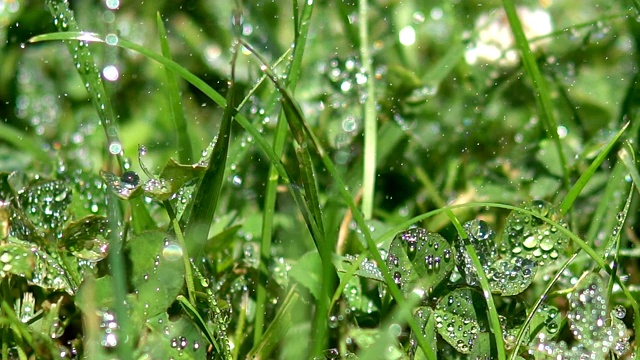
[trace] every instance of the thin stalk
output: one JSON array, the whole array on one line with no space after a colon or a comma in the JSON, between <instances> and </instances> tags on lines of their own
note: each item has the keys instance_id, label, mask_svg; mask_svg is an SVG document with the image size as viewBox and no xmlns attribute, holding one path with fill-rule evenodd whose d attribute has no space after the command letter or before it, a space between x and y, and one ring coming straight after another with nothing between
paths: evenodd
<instances>
[{"instance_id":1,"label":"thin stalk","mask_svg":"<svg viewBox=\"0 0 640 360\"><path fill-rule=\"evenodd\" d=\"M376 162L377 136L377 123L376 100L372 62L369 50L368 10L368 5L367 0L359 0L359 26L360 54L364 72L367 79L366 86L366 99L364 105L364 160L362 210L365 220L372 219L375 196Z\"/></svg>"},{"instance_id":2,"label":"thin stalk","mask_svg":"<svg viewBox=\"0 0 640 360\"><path fill-rule=\"evenodd\" d=\"M273 162L269 168L267 185L265 193L265 197L262 226L262 234L260 248L260 269L258 273L256 301L256 315L254 323L254 345L258 344L263 334L266 297L266 288L261 275L267 273L264 262L270 258L271 247L278 181L278 172ZM288 69L287 86L293 94L300 75L301 64L306 44L313 7L313 3L305 2L299 24L297 20L298 12L298 3L294 1L293 6L293 11L296 17L295 22L295 44L292 61ZM283 113L281 112L278 119L273 144L273 150L278 157L282 156L287 135L287 122L283 120Z\"/></svg>"},{"instance_id":3,"label":"thin stalk","mask_svg":"<svg viewBox=\"0 0 640 360\"><path fill-rule=\"evenodd\" d=\"M614 146L626 130L630 123L626 123L622 128L609 142L590 165L584 173L583 173L570 190L567 195L561 203L559 209L561 216L567 213L571 208L574 202L605 159Z\"/></svg>"},{"instance_id":4,"label":"thin stalk","mask_svg":"<svg viewBox=\"0 0 640 360\"><path fill-rule=\"evenodd\" d=\"M538 299L533 307L531 308L528 316L518 333L515 344L515 347L512 351L510 358L510 360L515 360L518 358L518 354L519 348L523 340L528 328L530 323L535 315L538 309L546 299L551 289L560 278L565 270L569 265L577 256L579 251L571 256L556 273L552 281L550 281L540 297Z\"/></svg>"},{"instance_id":5,"label":"thin stalk","mask_svg":"<svg viewBox=\"0 0 640 360\"><path fill-rule=\"evenodd\" d=\"M130 337L133 333L129 327L129 316L126 305L126 299L127 289L125 263L123 251L123 235L119 225L121 221L121 211L119 201L115 194L113 189L109 188L108 193L107 209L110 229L109 238L109 254L108 258L111 269L112 279L114 290L115 303L114 310L117 321L120 327L120 337L121 341L118 342L116 351L121 359L129 359L133 351L132 340ZM125 340L129 338L129 341Z\"/></svg>"},{"instance_id":6,"label":"thin stalk","mask_svg":"<svg viewBox=\"0 0 640 360\"><path fill-rule=\"evenodd\" d=\"M171 219L174 231L175 231L176 237L180 246L183 250L183 259L185 270L185 278L189 300L192 305L196 306L195 297L195 284L194 286L192 267L190 260L189 254L187 250L187 245L180 227L179 222L174 213L173 215ZM165 205L171 206L167 200Z\"/></svg>"}]
</instances>

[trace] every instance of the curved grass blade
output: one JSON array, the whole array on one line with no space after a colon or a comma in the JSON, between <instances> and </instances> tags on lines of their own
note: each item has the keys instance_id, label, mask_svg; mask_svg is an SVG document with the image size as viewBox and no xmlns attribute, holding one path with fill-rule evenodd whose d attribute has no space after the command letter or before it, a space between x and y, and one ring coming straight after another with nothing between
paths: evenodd
<instances>
[{"instance_id":1,"label":"curved grass blade","mask_svg":"<svg viewBox=\"0 0 640 360\"><path fill-rule=\"evenodd\" d=\"M631 144L627 142L626 144L627 146L626 148L622 148L618 154L619 159L621 160L632 179L639 193L640 191L640 174L637 167L633 148Z\"/></svg>"},{"instance_id":2,"label":"curved grass blade","mask_svg":"<svg viewBox=\"0 0 640 360\"><path fill-rule=\"evenodd\" d=\"M192 162L193 153L190 139L187 130L187 125L180 95L180 92L175 74L165 66L167 86L163 87L168 98L172 116L176 128L176 132L178 148L178 157L181 163L187 164ZM157 13L157 24L160 37L160 42L163 56L168 59L172 59L168 41L167 33L160 13Z\"/></svg>"},{"instance_id":3,"label":"curved grass blade","mask_svg":"<svg viewBox=\"0 0 640 360\"><path fill-rule=\"evenodd\" d=\"M474 246L468 242L468 235L453 212L447 208L446 213L454 225L460 237L465 243L465 248L474 265L482 290L483 296L486 300L489 323L495 339L498 356L498 359L502 360L506 359L504 342L502 330L490 286L482 265L475 250Z\"/></svg>"},{"instance_id":4,"label":"curved grass blade","mask_svg":"<svg viewBox=\"0 0 640 360\"><path fill-rule=\"evenodd\" d=\"M560 214L561 216L567 213L571 208L574 202L589 181L606 158L614 146L616 144L628 127L630 123L629 122L622 127L622 128L609 142L598 155L584 173L583 173L570 190L562 202L559 207Z\"/></svg>"},{"instance_id":5,"label":"curved grass blade","mask_svg":"<svg viewBox=\"0 0 640 360\"><path fill-rule=\"evenodd\" d=\"M182 295L178 295L176 298L189 317L191 318L196 325L208 340L210 344L214 346L218 354L222 353L220 348L218 344L206 323L197 311L197 309Z\"/></svg>"},{"instance_id":6,"label":"curved grass blade","mask_svg":"<svg viewBox=\"0 0 640 360\"><path fill-rule=\"evenodd\" d=\"M313 7L313 3L305 2L303 6L301 17L298 17L299 11L297 0L293 4L294 21L295 29L294 28L295 43L293 55L288 71L287 78L287 85L291 91L295 91L300 74L301 64L306 44ZM260 262L260 267L264 271L264 263L271 255L271 244L273 233L273 224L275 211L278 180L277 172L273 163L269 167L269 176L265 196L260 251L261 255ZM279 118L273 142L273 150L281 157L287 136L286 129L286 123ZM267 295L266 287L261 278L263 273L258 271L258 285L256 297L256 305L258 309L264 309ZM264 324L264 311L257 310L254 324L254 344L258 343L262 336ZM278 102L274 100L269 104L275 104ZM268 76L263 75L263 80Z\"/></svg>"},{"instance_id":7,"label":"curved grass blade","mask_svg":"<svg viewBox=\"0 0 640 360\"><path fill-rule=\"evenodd\" d=\"M294 138L297 144L296 153L305 195L302 199L306 206L301 209L322 260L322 277L323 287L327 293L319 298L315 314L314 325L316 337L311 354L319 354L326 346L327 339L329 298L334 290L337 275L331 260L331 253L333 246L327 242L324 230L323 217L314 172L314 168L309 149L312 145L306 135L307 130L301 110L291 94L278 80L271 70L266 60L257 53L250 44L240 39L243 46L253 53L261 63L260 67L275 85L282 97L282 108Z\"/></svg>"},{"instance_id":8,"label":"curved grass blade","mask_svg":"<svg viewBox=\"0 0 640 360\"><path fill-rule=\"evenodd\" d=\"M576 252L568 259L565 262L562 266L556 273L554 277L547 285L547 286L532 308L516 338L515 347L512 351L510 358L510 360L517 360L518 356L518 351L521 344L529 326L538 309L547 298L547 295L550 293L551 289L560 278L566 269L578 255L578 252Z\"/></svg>"},{"instance_id":9,"label":"curved grass blade","mask_svg":"<svg viewBox=\"0 0 640 360\"><path fill-rule=\"evenodd\" d=\"M553 112L554 108L551 99L550 91L546 82L540 71L523 30L522 25L519 19L514 5L513 0L502 0L503 6L508 20L517 46L520 52L525 71L530 79L534 90L538 106L547 135L553 142L559 157L561 167L563 170L563 182L566 189L570 187L567 163L560 139L557 130L558 126Z\"/></svg>"},{"instance_id":10,"label":"curved grass blade","mask_svg":"<svg viewBox=\"0 0 640 360\"><path fill-rule=\"evenodd\" d=\"M216 142L207 168L197 188L194 199L194 204L185 228L185 237L187 240L187 249L190 256L197 258L201 255L204 245L208 238L209 229L214 218L215 211L222 187L231 133L231 126L233 119L237 112L234 106L236 91L234 77L235 57L238 51L234 51L234 59L232 62L232 72L231 79L227 95L226 104Z\"/></svg>"},{"instance_id":11,"label":"curved grass blade","mask_svg":"<svg viewBox=\"0 0 640 360\"><path fill-rule=\"evenodd\" d=\"M66 42L67 47L75 62L76 68L90 96L92 102L100 118L105 134L109 149L109 153L115 156L120 167L123 168L124 163L122 151L122 146L118 135L118 131L112 106L109 98L106 93L100 74L93 57L87 45L92 40L88 39L78 38L79 43ZM69 1L47 0L46 4L54 18L59 32L64 33L68 32L72 33L79 32L80 29L75 19L73 11L69 7Z\"/></svg>"},{"instance_id":12,"label":"curved grass blade","mask_svg":"<svg viewBox=\"0 0 640 360\"><path fill-rule=\"evenodd\" d=\"M348 205L353 215L354 219L362 231L374 261L379 264L381 270L387 284L389 290L398 305L400 314L407 315L403 318L416 334L419 346L428 354L429 352L429 346L425 337L420 331L420 328L410 312L413 305L405 300L400 290L395 283L387 266L377 249L376 245L371 236L371 233L362 214L357 207L346 186L335 166L324 150L315 136L305 124L302 113L288 90L280 85L276 78L263 61L261 68L268 75L283 97L283 107L286 113L288 110L290 118L288 117L290 127L295 138L304 149L313 146L323 162L325 166L337 184L340 194Z\"/></svg>"}]
</instances>

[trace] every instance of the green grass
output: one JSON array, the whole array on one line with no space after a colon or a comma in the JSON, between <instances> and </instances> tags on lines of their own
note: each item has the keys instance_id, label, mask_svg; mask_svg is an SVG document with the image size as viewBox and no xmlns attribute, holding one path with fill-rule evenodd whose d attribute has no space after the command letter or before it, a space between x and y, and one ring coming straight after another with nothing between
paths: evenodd
<instances>
[{"instance_id":1,"label":"green grass","mask_svg":"<svg viewBox=\"0 0 640 360\"><path fill-rule=\"evenodd\" d=\"M0 359L57 358L313 359L471 359L628 358L640 355L635 334L640 328L637 214L640 176L637 169L639 24L637 2L603 5L593 0L546 4L555 31L530 38L527 14L510 0L473 3L362 0L354 2L190 2L183 7L168 3L122 4L115 10L100 4L47 0L44 6L15 0L0 11L0 146ZM475 23L492 11L514 40L503 59L473 61L470 52L492 26ZM102 70L110 64L119 70L117 81Z\"/></svg>"}]
</instances>

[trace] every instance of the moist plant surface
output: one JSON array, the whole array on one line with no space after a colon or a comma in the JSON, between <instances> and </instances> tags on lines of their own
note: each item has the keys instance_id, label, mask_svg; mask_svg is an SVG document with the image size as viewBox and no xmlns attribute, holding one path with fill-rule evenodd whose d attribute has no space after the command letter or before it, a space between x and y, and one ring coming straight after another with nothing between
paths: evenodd
<instances>
[{"instance_id":1,"label":"moist plant surface","mask_svg":"<svg viewBox=\"0 0 640 360\"><path fill-rule=\"evenodd\" d=\"M636 335L640 328L640 291L638 213L639 74L640 2L631 0L608 3L545 1L290 1L89 2L0 0L0 359L637 359L640 354Z\"/></svg>"}]
</instances>

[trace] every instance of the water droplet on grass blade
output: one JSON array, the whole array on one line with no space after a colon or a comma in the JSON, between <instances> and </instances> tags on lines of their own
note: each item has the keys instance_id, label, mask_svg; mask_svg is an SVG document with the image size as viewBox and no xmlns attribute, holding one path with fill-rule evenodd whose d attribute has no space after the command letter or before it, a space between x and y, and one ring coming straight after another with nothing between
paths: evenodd
<instances>
[{"instance_id":1,"label":"water droplet on grass blade","mask_svg":"<svg viewBox=\"0 0 640 360\"><path fill-rule=\"evenodd\" d=\"M118 44L119 40L118 36L115 34L107 34L105 38L105 42L106 44L114 46Z\"/></svg>"},{"instance_id":2,"label":"water droplet on grass blade","mask_svg":"<svg viewBox=\"0 0 640 360\"><path fill-rule=\"evenodd\" d=\"M120 155L122 152L122 145L118 142L112 142L111 144L110 142L108 149L111 154L116 155Z\"/></svg>"}]
</instances>

